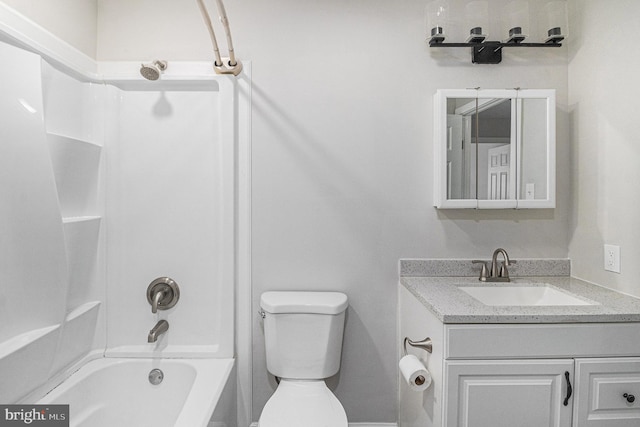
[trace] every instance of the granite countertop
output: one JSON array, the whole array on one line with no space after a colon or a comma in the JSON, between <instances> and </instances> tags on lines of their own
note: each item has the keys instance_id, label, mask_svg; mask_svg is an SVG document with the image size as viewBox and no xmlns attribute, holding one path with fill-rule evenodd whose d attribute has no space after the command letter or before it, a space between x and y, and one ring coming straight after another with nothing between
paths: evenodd
<instances>
[{"instance_id":1,"label":"granite countertop","mask_svg":"<svg viewBox=\"0 0 640 427\"><path fill-rule=\"evenodd\" d=\"M522 277L512 278L511 282L492 283L479 281L477 277L401 277L399 282L414 295L426 307L431 311L444 323L486 324L499 323L572 323L595 322L640 322L640 299L625 295L606 288L567 276L543 277ZM525 285L543 286L547 284L569 293L576 297L597 304L591 305L561 306L492 306L484 304L458 288L462 286L484 286L497 287Z\"/></svg>"}]
</instances>

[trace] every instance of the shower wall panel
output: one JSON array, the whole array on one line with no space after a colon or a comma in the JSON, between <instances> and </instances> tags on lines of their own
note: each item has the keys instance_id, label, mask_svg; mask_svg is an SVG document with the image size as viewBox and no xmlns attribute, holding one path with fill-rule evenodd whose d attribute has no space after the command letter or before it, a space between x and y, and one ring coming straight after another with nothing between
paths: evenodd
<instances>
[{"instance_id":1,"label":"shower wall panel","mask_svg":"<svg viewBox=\"0 0 640 427\"><path fill-rule=\"evenodd\" d=\"M102 196L100 188L104 101L104 86L79 81L52 67L38 55L0 41L0 59L12 65L0 71L3 93L0 103L0 115L3 119L0 128L0 341L0 368L3 378L0 388L0 402L10 403L21 400L91 352L105 347L104 321L100 309L104 298L103 275L98 274L101 264L101 234Z\"/></svg>"},{"instance_id":2,"label":"shower wall panel","mask_svg":"<svg viewBox=\"0 0 640 427\"><path fill-rule=\"evenodd\" d=\"M234 185L223 178L223 170L234 165L224 165L222 103L224 98L215 82L210 81L205 85L187 91L155 89L164 87L147 82L139 82L140 90L129 84L126 90L109 87L112 119L109 133L108 180L108 307L109 313L108 352L133 356L154 356L194 353L231 357L233 332L232 283L224 283L225 231L224 209L233 209L233 199L225 200L223 185ZM172 277L180 286L180 300L174 308L153 314L146 297L147 286L155 279L164 276ZM154 343L147 343L147 334L160 318L168 320L170 329Z\"/></svg>"},{"instance_id":3,"label":"shower wall panel","mask_svg":"<svg viewBox=\"0 0 640 427\"><path fill-rule=\"evenodd\" d=\"M65 253L63 230L54 177L46 141L43 113L40 56L0 42L0 58L9 66L0 68L0 81L3 87L0 99L0 143L0 371L2 375L0 386L0 402L9 403L15 401L46 380L53 363L60 330L65 314L65 299L68 275Z\"/></svg>"},{"instance_id":4,"label":"shower wall panel","mask_svg":"<svg viewBox=\"0 0 640 427\"><path fill-rule=\"evenodd\" d=\"M103 156L106 89L104 84L81 81L42 61L42 95L44 107L44 123L57 191L59 208L63 226L68 275L65 293L65 316L61 330L61 335L52 371L52 375L80 360L92 350L103 350L106 342L104 302L106 292L104 286L104 233L102 216L104 211L104 193L101 183L103 179Z\"/></svg>"}]
</instances>

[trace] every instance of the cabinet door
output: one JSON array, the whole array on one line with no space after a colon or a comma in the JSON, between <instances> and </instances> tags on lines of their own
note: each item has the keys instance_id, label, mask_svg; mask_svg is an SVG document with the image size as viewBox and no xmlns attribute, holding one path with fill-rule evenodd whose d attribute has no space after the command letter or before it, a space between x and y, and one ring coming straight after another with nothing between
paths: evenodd
<instances>
[{"instance_id":1,"label":"cabinet door","mask_svg":"<svg viewBox=\"0 0 640 427\"><path fill-rule=\"evenodd\" d=\"M575 426L584 427L640 427L640 358L607 358L605 359L576 359L576 391L574 409Z\"/></svg>"},{"instance_id":2,"label":"cabinet door","mask_svg":"<svg viewBox=\"0 0 640 427\"><path fill-rule=\"evenodd\" d=\"M498 360L476 361L454 361L446 363L444 427L567 427L571 426L572 404L571 398L564 405L568 392L566 372L573 383L573 360Z\"/></svg>"}]
</instances>

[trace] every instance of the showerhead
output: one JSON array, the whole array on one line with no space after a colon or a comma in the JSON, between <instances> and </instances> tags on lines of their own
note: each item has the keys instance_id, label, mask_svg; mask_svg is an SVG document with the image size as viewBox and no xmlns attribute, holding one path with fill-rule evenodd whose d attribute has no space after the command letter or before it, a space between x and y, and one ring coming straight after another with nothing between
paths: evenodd
<instances>
[{"instance_id":1,"label":"showerhead","mask_svg":"<svg viewBox=\"0 0 640 427\"><path fill-rule=\"evenodd\" d=\"M141 64L140 73L145 79L153 81L158 80L163 71L167 68L167 62L162 60L157 60L152 63L146 64Z\"/></svg>"}]
</instances>

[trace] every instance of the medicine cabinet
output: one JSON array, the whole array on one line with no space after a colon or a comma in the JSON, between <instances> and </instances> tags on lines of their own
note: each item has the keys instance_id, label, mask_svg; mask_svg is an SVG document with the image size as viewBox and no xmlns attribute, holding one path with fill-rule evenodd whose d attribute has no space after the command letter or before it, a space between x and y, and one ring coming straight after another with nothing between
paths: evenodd
<instances>
[{"instance_id":1,"label":"medicine cabinet","mask_svg":"<svg viewBox=\"0 0 640 427\"><path fill-rule=\"evenodd\" d=\"M442 89L434 95L434 154L435 164L434 205L440 209L506 209L555 208L555 90L522 90Z\"/></svg>"}]
</instances>

